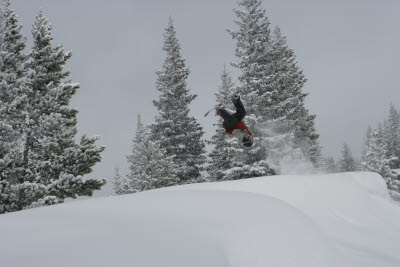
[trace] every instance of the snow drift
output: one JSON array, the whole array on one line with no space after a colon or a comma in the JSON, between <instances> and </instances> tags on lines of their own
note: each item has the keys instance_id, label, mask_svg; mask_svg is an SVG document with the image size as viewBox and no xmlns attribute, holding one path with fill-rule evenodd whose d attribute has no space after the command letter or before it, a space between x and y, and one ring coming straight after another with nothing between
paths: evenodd
<instances>
[{"instance_id":1,"label":"snow drift","mask_svg":"<svg viewBox=\"0 0 400 267\"><path fill-rule=\"evenodd\" d=\"M302 266L307 267L338 266L400 266L400 256L397 251L400 246L400 207L390 200L385 183L378 174L360 172L327 175L285 176L264 177L237 181L180 186L130 195L93 199L0 215L0 265L6 267L38 266L42 267L51 266L92 266L189 267L203 267Z\"/></svg>"}]
</instances>

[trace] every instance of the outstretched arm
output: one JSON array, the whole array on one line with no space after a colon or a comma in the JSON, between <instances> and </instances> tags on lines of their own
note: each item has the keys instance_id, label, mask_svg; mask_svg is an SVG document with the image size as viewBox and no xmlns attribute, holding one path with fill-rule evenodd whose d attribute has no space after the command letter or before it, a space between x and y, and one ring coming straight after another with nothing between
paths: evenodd
<instances>
[{"instance_id":1,"label":"outstretched arm","mask_svg":"<svg viewBox=\"0 0 400 267\"><path fill-rule=\"evenodd\" d=\"M250 135L250 139L253 140L253 136L252 133L251 133L246 125L244 125L244 130Z\"/></svg>"}]
</instances>

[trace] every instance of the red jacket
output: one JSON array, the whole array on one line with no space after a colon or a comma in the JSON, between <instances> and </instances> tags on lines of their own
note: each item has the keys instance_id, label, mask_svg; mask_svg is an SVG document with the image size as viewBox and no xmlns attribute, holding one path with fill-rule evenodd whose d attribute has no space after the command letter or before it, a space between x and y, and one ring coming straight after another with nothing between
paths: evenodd
<instances>
[{"instance_id":1,"label":"red jacket","mask_svg":"<svg viewBox=\"0 0 400 267\"><path fill-rule=\"evenodd\" d=\"M249 135L252 135L248 128L244 123L245 122L240 121L234 125L234 127L227 130L225 131L229 134L232 134L233 130L236 129L241 129L246 130Z\"/></svg>"}]
</instances>

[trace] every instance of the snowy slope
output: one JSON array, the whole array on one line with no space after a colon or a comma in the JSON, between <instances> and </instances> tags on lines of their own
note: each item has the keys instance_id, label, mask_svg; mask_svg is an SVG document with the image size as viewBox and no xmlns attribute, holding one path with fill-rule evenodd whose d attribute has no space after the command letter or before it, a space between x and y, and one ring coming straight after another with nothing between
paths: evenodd
<instances>
[{"instance_id":1,"label":"snowy slope","mask_svg":"<svg viewBox=\"0 0 400 267\"><path fill-rule=\"evenodd\" d=\"M389 199L384 181L379 175L370 173L344 173L329 175L285 176L264 177L230 182L200 184L174 187L137 194L77 201L65 204L13 213L0 215L0 266L8 267L85 266L189 267L220 267L285 266L289 267L358 266L363 267L400 266L400 207Z\"/></svg>"}]
</instances>

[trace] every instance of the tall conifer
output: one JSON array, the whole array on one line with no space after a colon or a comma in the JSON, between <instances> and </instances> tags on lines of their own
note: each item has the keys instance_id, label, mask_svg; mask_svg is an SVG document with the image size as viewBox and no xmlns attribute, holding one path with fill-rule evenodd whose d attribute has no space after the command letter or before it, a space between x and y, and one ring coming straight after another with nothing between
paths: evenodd
<instances>
[{"instance_id":1,"label":"tall conifer","mask_svg":"<svg viewBox=\"0 0 400 267\"><path fill-rule=\"evenodd\" d=\"M239 76L241 97L247 112L245 120L246 123L254 135L254 145L250 148L243 149L243 151L238 158L242 163L242 167L238 170L241 174L241 178L270 175L272 172L267 162L267 150L268 138L265 133L259 126L265 123L270 110L271 104L270 98L273 90L270 83L270 75L272 71L273 54L271 53L270 44L271 39L270 28L270 23L265 11L261 6L261 0L243 0L239 2L239 8L234 10L238 19L234 21L239 28L235 31L229 31L232 36L236 41L236 54L238 61L232 64L241 71Z\"/></svg>"},{"instance_id":2,"label":"tall conifer","mask_svg":"<svg viewBox=\"0 0 400 267\"><path fill-rule=\"evenodd\" d=\"M163 49L167 54L161 69L157 73L157 80L156 84L157 90L160 92L159 99L153 102L159 112L152 127L153 138L157 141L162 148L166 149L168 155L172 156L177 167L177 172L180 183L198 182L201 178L201 171L205 162L205 143L201 139L204 133L202 128L197 122L195 118L189 115L189 105L197 96L190 93L187 87L186 81L189 74L189 69L185 66L185 62L181 55L181 49L176 34L172 19L170 18L169 22L164 34L164 44Z\"/></svg>"},{"instance_id":3,"label":"tall conifer","mask_svg":"<svg viewBox=\"0 0 400 267\"><path fill-rule=\"evenodd\" d=\"M27 64L28 55L24 53L26 43L26 39L22 34L22 26L19 24L17 16L12 8L9 0L1 0L0 3L0 180L12 183L23 182L24 171L22 167L22 159L21 146L23 141L25 124L27 117L27 95L29 92L29 88L26 84Z\"/></svg>"},{"instance_id":4,"label":"tall conifer","mask_svg":"<svg viewBox=\"0 0 400 267\"><path fill-rule=\"evenodd\" d=\"M226 132L222 125L222 118L218 116L218 121L216 125L216 131L209 143L214 146L212 150L209 154L210 159L207 168L207 170L212 180L231 180L238 175L230 170L239 163L235 158L236 154L242 152L238 150L239 145L236 140L230 137ZM217 92L215 95L217 104L224 102L224 108L229 109L233 109L233 104L229 101L223 101L235 92L234 84L230 76L225 67L221 75L221 84L218 88Z\"/></svg>"},{"instance_id":5,"label":"tall conifer","mask_svg":"<svg viewBox=\"0 0 400 267\"><path fill-rule=\"evenodd\" d=\"M240 89L247 112L246 122L254 133L255 138L254 147L246 149L244 159L253 171L252 175L267 175L271 173L265 159L273 165L279 172L279 162L286 158L297 157L302 153L302 159L310 160L315 166L319 165L321 154L318 140L319 136L316 132L314 124L315 116L310 114L304 103L306 95L302 90L306 80L302 71L298 66L293 50L288 47L285 38L277 26L272 33L270 23L260 0L243 0L239 2L239 8L234 10L237 17L236 23L239 28L235 31L229 31L236 42L236 50L237 62L232 64L240 70L239 81L241 82Z\"/></svg>"},{"instance_id":6,"label":"tall conifer","mask_svg":"<svg viewBox=\"0 0 400 267\"><path fill-rule=\"evenodd\" d=\"M340 161L339 162L340 171L345 172L356 171L357 169L356 163L355 159L354 159L349 146L345 143L343 145L342 153L342 157Z\"/></svg>"},{"instance_id":7,"label":"tall conifer","mask_svg":"<svg viewBox=\"0 0 400 267\"><path fill-rule=\"evenodd\" d=\"M104 181L88 180L82 183L82 176L91 172L94 165L101 160L101 153L105 147L96 147L95 142L100 138L82 136L79 143L75 141L78 110L68 107L71 98L79 88L79 84L66 80L70 73L64 70L65 63L72 56L71 52L65 52L62 45L53 46L53 40L51 32L52 27L40 10L34 22L32 32L34 43L31 55L29 82L33 92L30 98L30 117L24 153L24 161L25 167L31 169L34 174L34 180L46 185L50 184L57 180L63 180L72 187L74 183L80 185L79 189L66 192L65 188L61 190L53 187L53 192L62 198L69 196L92 194L92 190L99 189L103 185Z\"/></svg>"},{"instance_id":8,"label":"tall conifer","mask_svg":"<svg viewBox=\"0 0 400 267\"><path fill-rule=\"evenodd\" d=\"M150 129L142 124L140 115L138 115L136 133L133 141L131 154L127 156L130 172L127 177L127 184L128 192L136 192L174 185L178 183L177 172L177 167L173 160L174 156L168 155L166 149L162 148L150 138Z\"/></svg>"}]
</instances>

